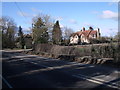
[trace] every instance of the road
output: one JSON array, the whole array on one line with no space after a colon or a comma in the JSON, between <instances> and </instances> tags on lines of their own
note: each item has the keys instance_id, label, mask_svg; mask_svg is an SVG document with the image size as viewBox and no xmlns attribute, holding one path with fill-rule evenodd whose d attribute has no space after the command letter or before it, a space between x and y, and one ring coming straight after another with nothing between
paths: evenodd
<instances>
[{"instance_id":1,"label":"road","mask_svg":"<svg viewBox=\"0 0 120 90\"><path fill-rule=\"evenodd\" d=\"M99 65L85 64L74 62L70 62L66 60L61 60L46 58L35 55L28 55L24 54L19 51L14 51L10 50L8 51L2 51L3 55L2 60L2 75L0 75L0 78L1 76L3 82L2 84L2 88L87 88L91 90L93 89L100 88L113 88L118 89L119 87L120 80L119 76L120 72L120 69L107 67Z\"/></svg>"}]
</instances>

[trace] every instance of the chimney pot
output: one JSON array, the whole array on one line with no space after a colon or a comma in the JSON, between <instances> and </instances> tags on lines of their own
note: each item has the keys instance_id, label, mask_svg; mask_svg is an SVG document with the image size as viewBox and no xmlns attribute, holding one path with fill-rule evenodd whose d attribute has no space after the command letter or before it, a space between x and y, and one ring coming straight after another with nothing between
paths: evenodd
<instances>
[{"instance_id":1,"label":"chimney pot","mask_svg":"<svg viewBox=\"0 0 120 90\"><path fill-rule=\"evenodd\" d=\"M85 27L83 27L82 30L85 31Z\"/></svg>"},{"instance_id":2,"label":"chimney pot","mask_svg":"<svg viewBox=\"0 0 120 90\"><path fill-rule=\"evenodd\" d=\"M90 25L89 30L93 30L93 29Z\"/></svg>"}]
</instances>

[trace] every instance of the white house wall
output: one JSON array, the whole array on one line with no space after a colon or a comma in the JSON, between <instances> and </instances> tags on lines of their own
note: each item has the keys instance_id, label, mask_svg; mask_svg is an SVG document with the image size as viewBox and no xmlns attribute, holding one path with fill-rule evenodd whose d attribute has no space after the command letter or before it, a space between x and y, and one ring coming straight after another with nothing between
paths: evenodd
<instances>
[{"instance_id":1,"label":"white house wall","mask_svg":"<svg viewBox=\"0 0 120 90\"><path fill-rule=\"evenodd\" d=\"M89 43L89 41L82 33L81 38L81 42L84 43Z\"/></svg>"},{"instance_id":2,"label":"white house wall","mask_svg":"<svg viewBox=\"0 0 120 90\"><path fill-rule=\"evenodd\" d=\"M78 44L79 40L79 39L78 35L73 36L75 37L70 37L70 43L73 44Z\"/></svg>"}]
</instances>

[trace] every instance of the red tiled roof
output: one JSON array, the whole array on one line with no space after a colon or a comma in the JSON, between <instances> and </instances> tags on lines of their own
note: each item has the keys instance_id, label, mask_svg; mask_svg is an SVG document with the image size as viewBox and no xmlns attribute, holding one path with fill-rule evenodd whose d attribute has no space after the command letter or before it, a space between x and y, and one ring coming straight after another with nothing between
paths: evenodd
<instances>
[{"instance_id":1,"label":"red tiled roof","mask_svg":"<svg viewBox=\"0 0 120 90\"><path fill-rule=\"evenodd\" d=\"M98 33L97 32L97 30L93 30L90 34L91 35Z\"/></svg>"},{"instance_id":2,"label":"red tiled roof","mask_svg":"<svg viewBox=\"0 0 120 90\"><path fill-rule=\"evenodd\" d=\"M29 38L33 37L29 34L24 34L24 37Z\"/></svg>"},{"instance_id":3,"label":"red tiled roof","mask_svg":"<svg viewBox=\"0 0 120 90\"><path fill-rule=\"evenodd\" d=\"M96 34L97 32L97 30L86 30L84 31L80 31L72 34L71 36L75 36L76 35L81 36L83 34L87 37L90 35Z\"/></svg>"}]
</instances>

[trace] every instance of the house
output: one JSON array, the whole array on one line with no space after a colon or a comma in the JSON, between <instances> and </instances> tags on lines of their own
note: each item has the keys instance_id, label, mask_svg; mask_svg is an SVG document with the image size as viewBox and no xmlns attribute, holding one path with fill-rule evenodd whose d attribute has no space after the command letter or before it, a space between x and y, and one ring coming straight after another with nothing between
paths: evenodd
<instances>
[{"instance_id":1,"label":"house","mask_svg":"<svg viewBox=\"0 0 120 90\"><path fill-rule=\"evenodd\" d=\"M24 34L23 37L24 35L24 40L26 48L29 49L27 48L32 48L32 38L31 34ZM22 48L22 47L19 40L20 38L20 36L18 36L16 40L16 47L18 48Z\"/></svg>"},{"instance_id":2,"label":"house","mask_svg":"<svg viewBox=\"0 0 120 90\"><path fill-rule=\"evenodd\" d=\"M24 37L26 48L32 48L32 38L31 34L25 34Z\"/></svg>"},{"instance_id":3,"label":"house","mask_svg":"<svg viewBox=\"0 0 120 90\"><path fill-rule=\"evenodd\" d=\"M91 28L90 26L88 30L85 30L84 26L82 29L82 30L72 34L70 37L70 44L78 44L82 43L80 44L85 43L90 43L90 39L99 39L100 37L100 29L98 28L97 30L93 30L92 26Z\"/></svg>"}]
</instances>

